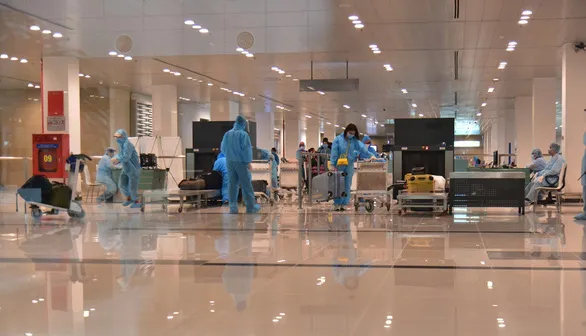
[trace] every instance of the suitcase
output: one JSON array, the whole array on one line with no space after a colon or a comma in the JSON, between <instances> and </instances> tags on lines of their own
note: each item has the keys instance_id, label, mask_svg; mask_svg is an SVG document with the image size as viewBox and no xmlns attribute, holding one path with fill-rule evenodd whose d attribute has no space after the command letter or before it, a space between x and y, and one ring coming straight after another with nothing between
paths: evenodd
<instances>
[{"instance_id":1,"label":"suitcase","mask_svg":"<svg viewBox=\"0 0 586 336\"><path fill-rule=\"evenodd\" d=\"M345 179L346 173L335 171L337 172L328 172L324 174L319 175L312 178L312 198L318 202L322 202L346 196L345 188L344 187L345 183Z\"/></svg>"},{"instance_id":2,"label":"suitcase","mask_svg":"<svg viewBox=\"0 0 586 336\"><path fill-rule=\"evenodd\" d=\"M155 154L151 153L143 153L139 155L140 160L140 164L141 168L151 169L155 169L157 166L157 158Z\"/></svg>"},{"instance_id":3,"label":"suitcase","mask_svg":"<svg viewBox=\"0 0 586 336\"><path fill-rule=\"evenodd\" d=\"M258 192L267 193L268 182L265 180L253 180L252 182L253 190L254 192Z\"/></svg>"},{"instance_id":4,"label":"suitcase","mask_svg":"<svg viewBox=\"0 0 586 336\"><path fill-rule=\"evenodd\" d=\"M42 175L35 175L30 178L18 189L18 193L25 201L30 202L43 203L47 204L50 200L52 191L52 185L50 181L46 176Z\"/></svg>"},{"instance_id":5,"label":"suitcase","mask_svg":"<svg viewBox=\"0 0 586 336\"><path fill-rule=\"evenodd\" d=\"M405 179L407 186L407 192L412 193L433 193L435 184L433 175L427 174L416 175L409 173L405 175Z\"/></svg>"},{"instance_id":6,"label":"suitcase","mask_svg":"<svg viewBox=\"0 0 586 336\"><path fill-rule=\"evenodd\" d=\"M52 186L51 196L49 204L57 207L64 208L68 209L70 207L70 203L72 198L72 189L68 186L64 184L60 183L56 183L54 182Z\"/></svg>"},{"instance_id":7,"label":"suitcase","mask_svg":"<svg viewBox=\"0 0 586 336\"><path fill-rule=\"evenodd\" d=\"M208 173L197 177L203 179L205 183L205 189L217 190L222 189L222 177L220 173L216 171L212 171L211 173Z\"/></svg>"},{"instance_id":8,"label":"suitcase","mask_svg":"<svg viewBox=\"0 0 586 336\"><path fill-rule=\"evenodd\" d=\"M206 189L206 185L204 180L200 178L197 178L193 179L185 179L180 182L178 186L180 190L199 190Z\"/></svg>"}]
</instances>

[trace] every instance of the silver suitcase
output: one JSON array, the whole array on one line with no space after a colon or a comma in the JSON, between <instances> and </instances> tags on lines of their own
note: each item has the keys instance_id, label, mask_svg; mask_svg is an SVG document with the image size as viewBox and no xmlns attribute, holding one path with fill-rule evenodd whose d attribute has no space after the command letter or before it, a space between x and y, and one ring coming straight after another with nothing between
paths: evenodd
<instances>
[{"instance_id":1,"label":"silver suitcase","mask_svg":"<svg viewBox=\"0 0 586 336\"><path fill-rule=\"evenodd\" d=\"M347 196L344 187L345 183L345 179L346 173L342 172L327 172L313 177L312 182L312 197L314 201L321 202L328 201L334 199Z\"/></svg>"}]
</instances>

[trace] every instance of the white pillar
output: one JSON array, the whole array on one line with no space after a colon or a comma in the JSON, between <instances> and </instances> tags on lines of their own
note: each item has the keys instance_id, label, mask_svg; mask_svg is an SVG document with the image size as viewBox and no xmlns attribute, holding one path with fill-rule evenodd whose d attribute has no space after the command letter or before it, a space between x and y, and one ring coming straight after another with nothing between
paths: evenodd
<instances>
[{"instance_id":1,"label":"white pillar","mask_svg":"<svg viewBox=\"0 0 586 336\"><path fill-rule=\"evenodd\" d=\"M321 121L314 118L306 119L306 140L307 138L306 145L307 148L314 148L317 150L321 143L320 134L320 123Z\"/></svg>"},{"instance_id":2,"label":"white pillar","mask_svg":"<svg viewBox=\"0 0 586 336\"><path fill-rule=\"evenodd\" d=\"M274 130L275 126L274 113L271 106L266 106L265 111L256 112L255 116L256 126L256 139L257 147L260 148L269 150L275 146L274 141Z\"/></svg>"},{"instance_id":3,"label":"white pillar","mask_svg":"<svg viewBox=\"0 0 586 336\"><path fill-rule=\"evenodd\" d=\"M112 135L119 129L124 129L130 132L130 99L131 95L129 91L127 91L115 88L109 88L109 126L110 142L110 146L114 148L118 147L115 139Z\"/></svg>"},{"instance_id":4,"label":"white pillar","mask_svg":"<svg viewBox=\"0 0 586 336\"><path fill-rule=\"evenodd\" d=\"M236 117L240 114L240 103L235 101L225 100L219 101L211 101L211 121L234 121Z\"/></svg>"},{"instance_id":5,"label":"white pillar","mask_svg":"<svg viewBox=\"0 0 586 336\"><path fill-rule=\"evenodd\" d=\"M556 140L555 128L556 126L556 107L557 87L558 83L556 78L535 78L533 81L533 90L532 137L533 139L532 144L534 148L539 148L544 152L549 148L550 144Z\"/></svg>"},{"instance_id":6,"label":"white pillar","mask_svg":"<svg viewBox=\"0 0 586 336\"><path fill-rule=\"evenodd\" d=\"M177 102L178 98L177 89L176 85L153 85L152 90L153 116L153 136L174 137L178 136L178 106Z\"/></svg>"},{"instance_id":7,"label":"white pillar","mask_svg":"<svg viewBox=\"0 0 586 336\"><path fill-rule=\"evenodd\" d=\"M298 151L299 143L302 139L302 132L303 126L301 121L297 120L285 120L284 133L284 152L283 156L290 160L295 160L296 154L297 149Z\"/></svg>"},{"instance_id":8,"label":"white pillar","mask_svg":"<svg viewBox=\"0 0 586 336\"><path fill-rule=\"evenodd\" d=\"M329 138L327 139L332 143L336 135L336 129L333 123L329 122L331 124L328 124L328 122L324 122L324 137Z\"/></svg>"},{"instance_id":9,"label":"white pillar","mask_svg":"<svg viewBox=\"0 0 586 336\"><path fill-rule=\"evenodd\" d=\"M516 133L516 147L517 163L518 167L524 167L531 162L530 154L533 148L532 145L533 140L532 132L533 134L532 125L533 124L532 117L532 97L527 96L525 97L515 97L515 117L516 121L515 125Z\"/></svg>"},{"instance_id":10,"label":"white pillar","mask_svg":"<svg viewBox=\"0 0 586 336\"><path fill-rule=\"evenodd\" d=\"M81 153L81 128L80 105L79 68L79 59L71 57L45 57L42 62L43 74L42 78L43 84L43 115L44 121L43 130L47 133L69 133L70 141L70 151L76 153ZM63 116L48 116L48 91L63 91L64 95ZM57 121L57 119L64 119L64 124L62 127L58 126L48 127L48 123Z\"/></svg>"},{"instance_id":11,"label":"white pillar","mask_svg":"<svg viewBox=\"0 0 586 336\"><path fill-rule=\"evenodd\" d=\"M584 89L586 86L586 56L583 52L575 53L573 44L568 44L563 47L562 70L562 153L567 163L566 191L574 193L581 192L581 184L577 179L583 173L581 170L581 160L584 154L583 136L585 129L586 100L584 93Z\"/></svg>"},{"instance_id":12,"label":"white pillar","mask_svg":"<svg viewBox=\"0 0 586 336\"><path fill-rule=\"evenodd\" d=\"M178 104L179 135L185 148L193 148L193 122L202 119L210 120L210 104L208 103L187 102Z\"/></svg>"}]
</instances>

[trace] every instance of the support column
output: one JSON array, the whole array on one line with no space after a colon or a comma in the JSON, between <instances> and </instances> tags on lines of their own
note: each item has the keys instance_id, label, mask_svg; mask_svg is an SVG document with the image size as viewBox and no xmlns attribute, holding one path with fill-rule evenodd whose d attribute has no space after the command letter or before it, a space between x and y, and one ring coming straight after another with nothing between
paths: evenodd
<instances>
[{"instance_id":1,"label":"support column","mask_svg":"<svg viewBox=\"0 0 586 336\"><path fill-rule=\"evenodd\" d=\"M582 52L576 54L573 44L568 44L563 47L562 68L562 152L567 164L566 191L573 193L581 193L581 182L576 180L583 173L581 170L581 160L584 154L583 136L585 129L586 100L584 94L584 87L586 87L586 54Z\"/></svg>"},{"instance_id":2,"label":"support column","mask_svg":"<svg viewBox=\"0 0 586 336\"><path fill-rule=\"evenodd\" d=\"M533 138L533 132L532 127L528 126L533 124L532 104L533 102L532 97L526 96L528 97L515 97L515 116L516 122L515 126L516 134L516 147L517 163L518 167L524 167L531 163L531 159L530 154L533 148L532 146Z\"/></svg>"},{"instance_id":3,"label":"support column","mask_svg":"<svg viewBox=\"0 0 586 336\"><path fill-rule=\"evenodd\" d=\"M299 142L301 141L302 134L301 134L303 127L302 122L296 119L294 120L285 120L284 135L284 142L283 149L284 147L284 152L283 156L290 160L296 160L295 156L299 146Z\"/></svg>"},{"instance_id":4,"label":"support column","mask_svg":"<svg viewBox=\"0 0 586 336\"><path fill-rule=\"evenodd\" d=\"M129 91L127 91L115 88L109 88L109 124L110 146L114 148L118 147L115 139L112 135L119 129L124 129L130 132L130 99L131 95Z\"/></svg>"},{"instance_id":5,"label":"support column","mask_svg":"<svg viewBox=\"0 0 586 336\"><path fill-rule=\"evenodd\" d=\"M45 133L69 133L70 141L70 151L76 153L81 153L81 127L80 104L79 69L79 59L71 57L46 57L42 59L43 118L44 122L43 129ZM62 115L58 115L48 116L48 91L63 91L64 102Z\"/></svg>"},{"instance_id":6,"label":"support column","mask_svg":"<svg viewBox=\"0 0 586 336\"><path fill-rule=\"evenodd\" d=\"M176 85L154 85L152 88L153 118L153 136L175 137L178 136L178 118L177 109L178 111L177 103L178 97Z\"/></svg>"},{"instance_id":7,"label":"support column","mask_svg":"<svg viewBox=\"0 0 586 336\"><path fill-rule=\"evenodd\" d=\"M556 78L537 78L533 80L533 89L532 126L532 144L534 148L539 148L545 152L552 142L555 142L556 138L555 130L556 124L556 107L557 87L558 83Z\"/></svg>"},{"instance_id":8,"label":"support column","mask_svg":"<svg viewBox=\"0 0 586 336\"><path fill-rule=\"evenodd\" d=\"M256 138L257 147L260 148L269 150L275 146L274 141L274 130L275 126L274 113L271 106L266 106L264 111L255 113L256 129Z\"/></svg>"},{"instance_id":9,"label":"support column","mask_svg":"<svg viewBox=\"0 0 586 336\"><path fill-rule=\"evenodd\" d=\"M334 142L333 141L336 135L335 127L333 123L328 124L328 122L324 122L324 136L329 139L330 142Z\"/></svg>"},{"instance_id":10,"label":"support column","mask_svg":"<svg viewBox=\"0 0 586 336\"><path fill-rule=\"evenodd\" d=\"M306 140L307 138L306 145L307 149L313 148L318 149L321 143L320 134L320 121L314 118L306 119Z\"/></svg>"},{"instance_id":11,"label":"support column","mask_svg":"<svg viewBox=\"0 0 586 336\"><path fill-rule=\"evenodd\" d=\"M515 112L508 111L504 118L505 138L505 152L509 154L515 154L516 142L516 123ZM518 162L516 158L511 157L510 162ZM510 150L508 149L510 145Z\"/></svg>"},{"instance_id":12,"label":"support column","mask_svg":"<svg viewBox=\"0 0 586 336\"><path fill-rule=\"evenodd\" d=\"M224 100L220 101L211 101L211 121L234 121L236 117L240 114L240 106L239 102L232 101L228 100Z\"/></svg>"}]
</instances>

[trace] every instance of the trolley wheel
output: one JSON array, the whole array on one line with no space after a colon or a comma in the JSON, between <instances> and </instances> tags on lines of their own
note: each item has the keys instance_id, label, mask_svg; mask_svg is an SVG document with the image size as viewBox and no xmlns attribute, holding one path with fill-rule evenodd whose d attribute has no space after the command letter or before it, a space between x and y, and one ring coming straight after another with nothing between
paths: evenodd
<instances>
[{"instance_id":1,"label":"trolley wheel","mask_svg":"<svg viewBox=\"0 0 586 336\"><path fill-rule=\"evenodd\" d=\"M391 206L390 203L387 203L386 207L387 211L390 211Z\"/></svg>"},{"instance_id":2,"label":"trolley wheel","mask_svg":"<svg viewBox=\"0 0 586 336\"><path fill-rule=\"evenodd\" d=\"M178 209L178 213L182 213L183 211L183 207L179 207Z\"/></svg>"},{"instance_id":3,"label":"trolley wheel","mask_svg":"<svg viewBox=\"0 0 586 336\"><path fill-rule=\"evenodd\" d=\"M73 210L68 210L67 212L70 217L74 219L81 219L85 217L85 212L82 208L81 212L71 211Z\"/></svg>"},{"instance_id":4,"label":"trolley wheel","mask_svg":"<svg viewBox=\"0 0 586 336\"><path fill-rule=\"evenodd\" d=\"M42 217L43 213L41 209L37 207L31 209L31 214L34 219L40 219Z\"/></svg>"},{"instance_id":5,"label":"trolley wheel","mask_svg":"<svg viewBox=\"0 0 586 336\"><path fill-rule=\"evenodd\" d=\"M374 210L374 202L371 200L366 200L365 203L365 209L368 213L372 213Z\"/></svg>"}]
</instances>

